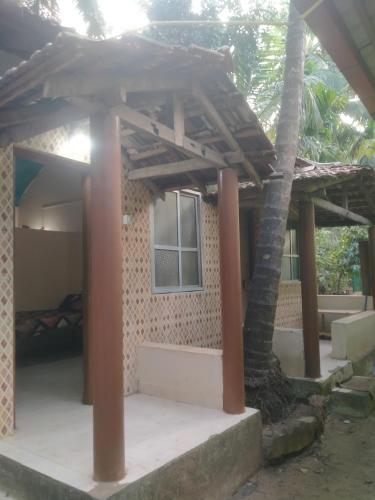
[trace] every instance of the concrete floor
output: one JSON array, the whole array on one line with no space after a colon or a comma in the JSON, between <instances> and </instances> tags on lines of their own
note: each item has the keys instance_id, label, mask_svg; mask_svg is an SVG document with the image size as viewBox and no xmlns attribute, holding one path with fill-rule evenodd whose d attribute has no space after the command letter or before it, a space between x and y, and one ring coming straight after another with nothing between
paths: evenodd
<instances>
[{"instance_id":1,"label":"concrete floor","mask_svg":"<svg viewBox=\"0 0 375 500\"><path fill-rule=\"evenodd\" d=\"M30 468L84 491L91 491L96 485L92 478L92 409L80 403L82 384L82 358L71 358L63 360L26 367L17 370L16 404L16 431L14 435L0 441L0 453ZM125 428L127 477L120 484L130 483L192 449L208 440L212 435L221 433L257 412L248 408L243 415L233 416L219 411L138 394L125 398Z\"/></svg>"}]
</instances>

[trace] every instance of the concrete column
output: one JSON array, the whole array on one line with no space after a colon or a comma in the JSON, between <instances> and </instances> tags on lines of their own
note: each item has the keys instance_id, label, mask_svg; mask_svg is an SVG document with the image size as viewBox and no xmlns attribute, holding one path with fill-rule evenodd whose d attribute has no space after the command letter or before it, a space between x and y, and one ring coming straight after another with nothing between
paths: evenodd
<instances>
[{"instance_id":1,"label":"concrete column","mask_svg":"<svg viewBox=\"0 0 375 500\"><path fill-rule=\"evenodd\" d=\"M375 311L375 226L371 226L369 229L368 246L369 268L370 268L369 293L373 296L374 309Z\"/></svg>"},{"instance_id":2,"label":"concrete column","mask_svg":"<svg viewBox=\"0 0 375 500\"><path fill-rule=\"evenodd\" d=\"M92 199L91 234L91 303L90 310L95 320L91 325L93 340L94 358L93 381L94 466L94 479L100 481L116 481L125 477L124 454L124 409L123 364L122 301L122 253L121 230L122 221L121 204L121 155L118 118L107 112L99 112L90 118L91 129L92 151L91 160L92 176L91 195Z\"/></svg>"},{"instance_id":3,"label":"concrete column","mask_svg":"<svg viewBox=\"0 0 375 500\"><path fill-rule=\"evenodd\" d=\"M233 414L243 413L245 409L243 344L242 323L241 290L240 247L239 218L238 187L238 180L236 171L228 168L219 171L218 187L219 191L219 226L220 248L221 293L223 340L223 408L225 412Z\"/></svg>"},{"instance_id":4,"label":"concrete column","mask_svg":"<svg viewBox=\"0 0 375 500\"><path fill-rule=\"evenodd\" d=\"M92 405L93 401L93 388L92 379L93 357L92 334L92 325L95 321L95 312L91 307L91 276L92 272L91 257L91 249L92 245L91 238L91 218L92 214L91 181L91 174L86 174L83 179L82 191L83 201L83 293L83 350L84 372L84 387L82 400L84 404Z\"/></svg>"},{"instance_id":5,"label":"concrete column","mask_svg":"<svg viewBox=\"0 0 375 500\"><path fill-rule=\"evenodd\" d=\"M315 253L315 223L314 204L309 201L301 201L299 207L299 231L300 253L300 265L302 300L303 326L305 365L305 376L311 378L316 378L320 377L320 357L319 334L318 311L317 288Z\"/></svg>"}]
</instances>

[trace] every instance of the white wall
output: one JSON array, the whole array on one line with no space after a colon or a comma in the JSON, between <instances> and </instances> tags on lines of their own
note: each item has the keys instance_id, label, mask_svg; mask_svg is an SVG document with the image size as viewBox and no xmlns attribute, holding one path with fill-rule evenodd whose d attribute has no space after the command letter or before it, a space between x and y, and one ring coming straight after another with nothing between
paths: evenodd
<instances>
[{"instance_id":1,"label":"white wall","mask_svg":"<svg viewBox=\"0 0 375 500\"><path fill-rule=\"evenodd\" d=\"M138 366L137 375L139 392L162 398L211 408L222 409L223 405L223 377L222 350L179 345L175 345L146 342L137 347L137 356Z\"/></svg>"},{"instance_id":2,"label":"white wall","mask_svg":"<svg viewBox=\"0 0 375 500\"><path fill-rule=\"evenodd\" d=\"M304 349L303 333L302 329L294 328L275 328L273 340L273 351L280 361L282 371L289 377L305 377L305 372Z\"/></svg>"},{"instance_id":3,"label":"white wall","mask_svg":"<svg viewBox=\"0 0 375 500\"><path fill-rule=\"evenodd\" d=\"M370 351L375 348L375 311L367 311L361 313L333 321L331 325L332 347L332 357L338 359L343 359L356 360Z\"/></svg>"},{"instance_id":4,"label":"white wall","mask_svg":"<svg viewBox=\"0 0 375 500\"><path fill-rule=\"evenodd\" d=\"M59 232L27 229L15 229L15 248L14 255L15 273L14 278L15 300L15 311L50 309L58 307L66 295L72 293L80 293L82 289L82 233Z\"/></svg>"},{"instance_id":5,"label":"white wall","mask_svg":"<svg viewBox=\"0 0 375 500\"><path fill-rule=\"evenodd\" d=\"M82 202L80 201L82 196L82 172L71 168L59 169L55 167L45 167L33 181L22 196L17 212L17 223L18 227L26 226L30 228L37 229L45 228L46 230L63 231L81 231L82 227ZM71 202L73 199L74 203L61 203L67 201Z\"/></svg>"},{"instance_id":6,"label":"white wall","mask_svg":"<svg viewBox=\"0 0 375 500\"><path fill-rule=\"evenodd\" d=\"M328 310L356 310L361 311L365 310L366 297L362 295L318 295L318 308ZM366 310L373 310L373 303L372 298L370 295L367 299L367 306Z\"/></svg>"}]
</instances>

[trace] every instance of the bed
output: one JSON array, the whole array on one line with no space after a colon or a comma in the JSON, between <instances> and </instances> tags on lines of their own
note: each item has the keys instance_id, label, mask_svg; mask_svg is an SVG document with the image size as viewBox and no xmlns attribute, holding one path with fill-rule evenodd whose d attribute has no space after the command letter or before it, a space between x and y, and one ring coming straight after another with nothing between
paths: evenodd
<instances>
[{"instance_id":1,"label":"bed","mask_svg":"<svg viewBox=\"0 0 375 500\"><path fill-rule=\"evenodd\" d=\"M62 330L72 332L81 330L83 313L82 308L82 298L81 294L71 294L66 296L58 308L51 310L27 311L16 312L15 323L16 341L25 341L37 337L46 335L57 330Z\"/></svg>"}]
</instances>

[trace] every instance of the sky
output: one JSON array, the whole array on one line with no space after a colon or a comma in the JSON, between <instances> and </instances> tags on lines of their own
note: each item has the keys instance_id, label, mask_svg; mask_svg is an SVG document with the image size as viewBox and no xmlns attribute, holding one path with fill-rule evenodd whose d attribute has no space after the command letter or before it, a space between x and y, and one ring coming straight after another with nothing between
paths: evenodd
<instances>
[{"instance_id":1,"label":"sky","mask_svg":"<svg viewBox=\"0 0 375 500\"><path fill-rule=\"evenodd\" d=\"M107 36L116 36L128 30L132 30L144 26L148 20L146 15L142 10L137 0L98 0L100 7L106 23L107 31ZM69 26L75 28L80 34L86 34L86 26L76 9L74 0L60 0L59 4L61 24L65 26ZM276 7L286 2L283 0L263 0L262 5L269 4ZM194 10L199 11L200 4L200 0L193 0L193 6ZM242 0L244 10L248 4L255 0Z\"/></svg>"}]
</instances>

